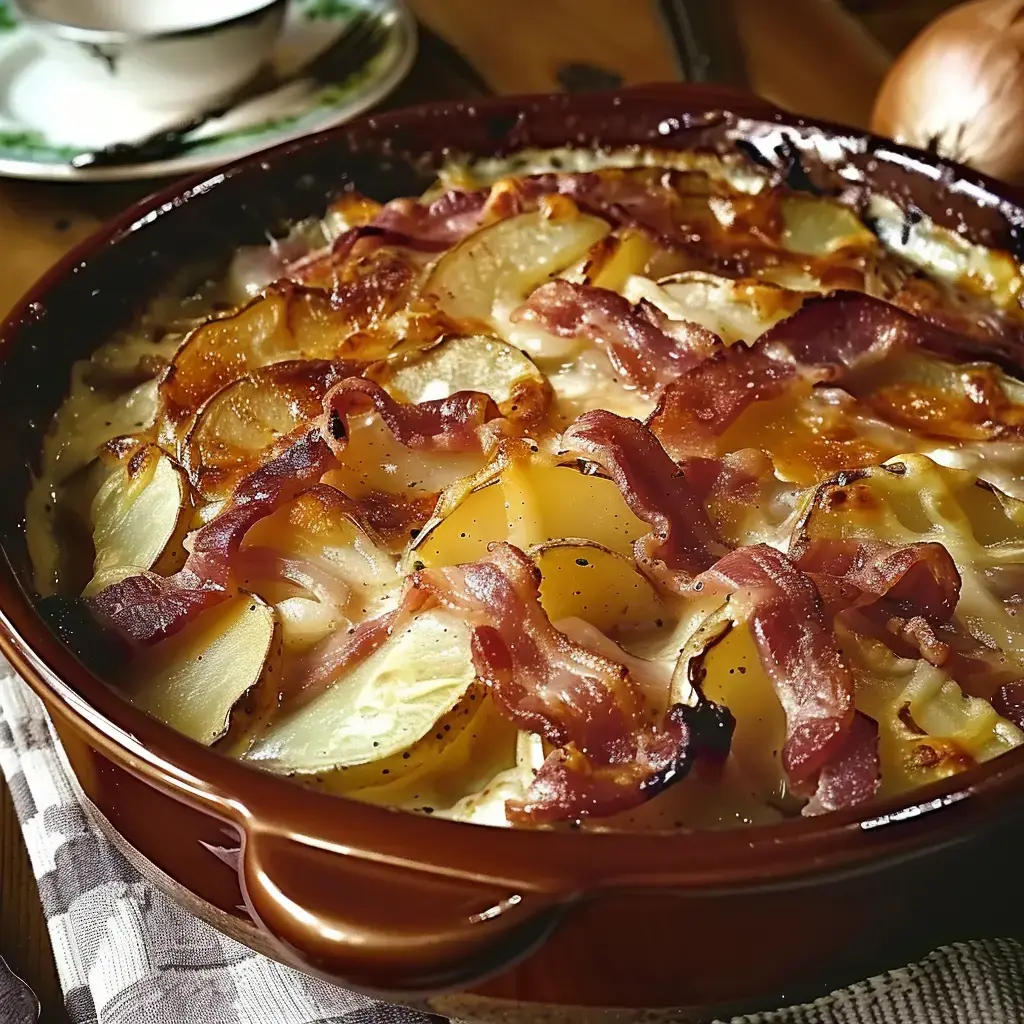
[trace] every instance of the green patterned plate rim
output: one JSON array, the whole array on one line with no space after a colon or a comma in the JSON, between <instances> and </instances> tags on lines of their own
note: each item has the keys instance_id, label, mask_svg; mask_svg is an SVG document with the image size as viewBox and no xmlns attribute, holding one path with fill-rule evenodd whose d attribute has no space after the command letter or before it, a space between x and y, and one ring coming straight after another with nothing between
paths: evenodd
<instances>
[{"instance_id":1,"label":"green patterned plate rim","mask_svg":"<svg viewBox=\"0 0 1024 1024\"><path fill-rule=\"evenodd\" d=\"M191 145L187 153L165 161L77 170L68 162L85 147L63 144L37 128L16 121L4 106L4 84L0 80L0 176L50 180L121 180L189 174L349 120L383 100L407 76L416 54L416 26L414 18L401 3L380 4L379 0L291 0L288 23L303 22L307 33L314 28L334 37L355 12L369 7L381 10L389 25L390 37L378 56L344 82L319 87L302 101L301 108L205 134ZM0 58L13 47L28 43L28 29L20 24L12 0L0 0Z\"/></svg>"}]
</instances>

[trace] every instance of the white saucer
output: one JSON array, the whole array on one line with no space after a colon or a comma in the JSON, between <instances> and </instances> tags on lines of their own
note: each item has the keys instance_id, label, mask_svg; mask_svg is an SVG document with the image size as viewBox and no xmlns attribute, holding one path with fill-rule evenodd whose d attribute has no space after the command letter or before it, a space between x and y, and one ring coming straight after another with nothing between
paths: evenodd
<instances>
[{"instance_id":1,"label":"white saucer","mask_svg":"<svg viewBox=\"0 0 1024 1024\"><path fill-rule=\"evenodd\" d=\"M11 0L0 0L0 175L51 180L118 180L190 173L343 122L381 101L408 73L416 52L415 19L400 3L386 4L391 36L380 53L349 81L308 91L302 88L279 90L272 96L242 104L223 117L207 123L192 136L198 143L179 157L153 163L74 169L68 161L78 153L138 138L178 121L184 111L146 109L124 93L106 87L85 85L63 64L46 53L36 36L18 23ZM353 13L364 7L382 8L376 0L292 0L284 26L271 57L272 69L285 78L335 39Z\"/></svg>"}]
</instances>

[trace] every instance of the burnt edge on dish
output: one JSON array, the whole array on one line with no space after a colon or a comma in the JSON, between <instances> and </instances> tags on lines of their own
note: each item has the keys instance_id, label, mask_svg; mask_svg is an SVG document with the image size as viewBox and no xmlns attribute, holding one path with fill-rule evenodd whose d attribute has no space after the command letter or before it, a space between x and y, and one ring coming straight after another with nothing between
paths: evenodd
<instances>
[{"instance_id":1,"label":"burnt edge on dish","mask_svg":"<svg viewBox=\"0 0 1024 1024\"><path fill-rule=\"evenodd\" d=\"M0 546L13 569L0 565L0 644L50 706L107 755L150 785L238 826L245 807L248 827L272 847L287 840L304 853L346 849L357 856L334 856L329 869L378 885L384 866L415 875L432 891L423 903L438 907L432 963L418 975L409 974L407 992L473 983L528 953L531 945L581 893L670 887L705 898L741 889L748 892L798 888L812 878L840 879L964 841L978 827L1009 816L1023 800L1024 756L1007 755L981 769L871 809L867 822L855 811L732 834L606 835L508 833L404 815L303 790L224 759L139 713L88 672L42 623L26 589L22 501L29 464L19 452L36 452L50 416L65 392L67 369L133 315L170 269L196 253L222 252L262 236L267 226L316 214L349 182L380 199L417 191L442 158L454 154L502 156L523 148L649 148L737 152L780 177L859 205L872 195L884 196L979 244L1020 254L1024 215L1009 189L951 164L836 126L789 117L748 98L722 90L672 87L643 88L610 95L532 97L437 105L375 117L243 161L222 172L172 187L128 211L71 253L38 283L0 330L0 437L0 473L7 482L0 499ZM363 957L354 961L311 932L288 951L291 962L374 989L388 976ZM444 921L450 889L441 878L473 890L481 900L514 890L524 893L520 912L497 917L469 935L462 920ZM307 864L321 871L325 860L271 859L292 880ZM323 894L324 915L351 916L338 894ZM308 833L311 820L323 835L318 848L292 839ZM409 969L417 954L414 943L391 963ZM61 343L59 374L47 346Z\"/></svg>"}]
</instances>

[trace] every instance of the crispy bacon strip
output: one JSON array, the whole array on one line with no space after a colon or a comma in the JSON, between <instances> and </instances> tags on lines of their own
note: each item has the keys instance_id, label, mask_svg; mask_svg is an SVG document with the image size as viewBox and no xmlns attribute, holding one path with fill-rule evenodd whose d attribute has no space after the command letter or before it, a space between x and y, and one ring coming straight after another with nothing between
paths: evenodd
<instances>
[{"instance_id":1,"label":"crispy bacon strip","mask_svg":"<svg viewBox=\"0 0 1024 1024\"><path fill-rule=\"evenodd\" d=\"M357 518L387 543L404 546L415 537L430 518L439 498L439 492L420 494L391 494L381 491L369 491L354 501Z\"/></svg>"},{"instance_id":2,"label":"crispy bacon strip","mask_svg":"<svg viewBox=\"0 0 1024 1024\"><path fill-rule=\"evenodd\" d=\"M408 198L395 199L385 205L372 221L373 227L398 233L422 245L427 244L442 249L452 246L478 227L487 201L489 189L471 191L450 190L427 204Z\"/></svg>"},{"instance_id":3,"label":"crispy bacon strip","mask_svg":"<svg viewBox=\"0 0 1024 1024\"><path fill-rule=\"evenodd\" d=\"M579 417L563 434L563 447L568 451L578 452L602 468L614 481L634 514L652 526L653 532L636 541L635 549L637 561L655 572L665 584L682 593L688 585L692 575L710 567L726 550L682 470L669 457L652 433L637 421L619 416L605 410L593 410Z\"/></svg>"},{"instance_id":4,"label":"crispy bacon strip","mask_svg":"<svg viewBox=\"0 0 1024 1024\"><path fill-rule=\"evenodd\" d=\"M895 546L881 542L831 538L815 538L808 540L791 553L794 563L814 581L830 613L837 614L851 608L866 610L871 607L876 614L909 618L920 616L933 623L947 622L952 615L960 596L961 578L953 559L942 545L934 542Z\"/></svg>"},{"instance_id":5,"label":"crispy bacon strip","mask_svg":"<svg viewBox=\"0 0 1024 1024\"><path fill-rule=\"evenodd\" d=\"M674 332L670 335L659 325L663 318L645 302L635 307L623 296L607 289L573 283L566 280L553 280L536 289L512 317L513 322L534 321L560 337L579 338L604 346L615 369L628 382L649 393L655 392L710 356L722 344L715 334L698 324L680 321L673 322Z\"/></svg>"},{"instance_id":6,"label":"crispy bacon strip","mask_svg":"<svg viewBox=\"0 0 1024 1024\"><path fill-rule=\"evenodd\" d=\"M896 347L909 347L923 343L935 329L893 305L861 293L836 292L824 297L808 299L796 313L770 328L750 349L737 344L695 365L666 387L648 424L670 454L677 460L691 455L715 456L718 440L750 405L782 396L799 381L839 383L850 371L883 358Z\"/></svg>"},{"instance_id":7,"label":"crispy bacon strip","mask_svg":"<svg viewBox=\"0 0 1024 1024\"><path fill-rule=\"evenodd\" d=\"M842 658L834 635L825 621L822 601L813 583L782 553L762 543L728 553L693 583L693 590L729 596L737 617L749 623L766 672L775 688L787 718L787 737L782 756L783 765L793 782L806 783L839 753L845 741L853 716L853 680Z\"/></svg>"},{"instance_id":8,"label":"crispy bacon strip","mask_svg":"<svg viewBox=\"0 0 1024 1024\"><path fill-rule=\"evenodd\" d=\"M648 427L669 453L679 459L691 456L713 457L717 450L717 440L752 403L781 396L795 381L798 375L790 364L769 357L757 348L749 349L737 345L696 366L665 389L657 407L648 420Z\"/></svg>"},{"instance_id":9,"label":"crispy bacon strip","mask_svg":"<svg viewBox=\"0 0 1024 1024\"><path fill-rule=\"evenodd\" d=\"M955 628L949 623L935 625L922 616L907 618L896 616L865 616L853 611L844 614L853 630L882 641L900 658L921 658L942 669L970 695L990 699L1003 687L1015 685L1024 678L1024 671L1018 662L997 648L991 647Z\"/></svg>"},{"instance_id":10,"label":"crispy bacon strip","mask_svg":"<svg viewBox=\"0 0 1024 1024\"><path fill-rule=\"evenodd\" d=\"M856 712L846 742L836 756L822 768L814 795L801 811L804 816L814 816L859 805L867 802L875 796L881 783L881 769L879 753L877 724L865 715Z\"/></svg>"},{"instance_id":11,"label":"crispy bacon strip","mask_svg":"<svg viewBox=\"0 0 1024 1024\"><path fill-rule=\"evenodd\" d=\"M127 577L87 599L86 603L102 625L112 629L124 639L137 644L154 643L178 631L199 614L224 600L229 594L224 589L211 584L186 568L167 578L150 572Z\"/></svg>"},{"instance_id":12,"label":"crispy bacon strip","mask_svg":"<svg viewBox=\"0 0 1024 1024\"><path fill-rule=\"evenodd\" d=\"M166 578L150 573L129 577L104 589L88 601L95 614L125 638L140 644L150 644L176 632L199 613L231 595L231 563L246 533L256 522L275 511L319 479L334 463L333 455L316 428L241 481L225 509L196 533L191 551L181 571Z\"/></svg>"},{"instance_id":13,"label":"crispy bacon strip","mask_svg":"<svg viewBox=\"0 0 1024 1024\"><path fill-rule=\"evenodd\" d=\"M582 211L602 217L617 227L631 226L640 228L669 244L692 245L700 241L702 232L694 221L692 206L687 206L684 194L688 173L643 168L626 170L611 169L602 171L567 174L540 174L520 180L517 184L521 208L530 206L543 195L556 193L570 197ZM760 205L768 206L761 197Z\"/></svg>"},{"instance_id":14,"label":"crispy bacon strip","mask_svg":"<svg viewBox=\"0 0 1024 1024\"><path fill-rule=\"evenodd\" d=\"M328 249L305 254L284 267L279 275L300 283L315 282L329 277L331 271L345 263L363 259L383 248L404 248L430 253L444 250L446 245L429 240L420 240L398 231L370 223L351 227L338 236Z\"/></svg>"},{"instance_id":15,"label":"crispy bacon strip","mask_svg":"<svg viewBox=\"0 0 1024 1024\"><path fill-rule=\"evenodd\" d=\"M880 360L896 347L910 347L919 343L931 329L928 325L890 303L863 293L837 291L828 295L807 299L797 312L776 324L758 339L757 349L791 362L804 369L817 369L824 380L835 381L854 368Z\"/></svg>"},{"instance_id":16,"label":"crispy bacon strip","mask_svg":"<svg viewBox=\"0 0 1024 1024\"><path fill-rule=\"evenodd\" d=\"M478 451L484 448L479 428L487 422L501 418L501 413L494 401L485 393L468 391L457 392L448 398L415 404L404 404L394 399L379 385L363 378L353 377L342 381L329 391L324 399L324 420L322 429L333 451L340 455L348 443L348 416L375 409L399 442L412 449L455 452Z\"/></svg>"},{"instance_id":17,"label":"crispy bacon strip","mask_svg":"<svg viewBox=\"0 0 1024 1024\"><path fill-rule=\"evenodd\" d=\"M766 480L773 479L774 467L770 457L760 449L748 448L731 452L720 458L691 457L682 462L681 469L697 500L706 508L714 504L756 504L762 497L763 485Z\"/></svg>"},{"instance_id":18,"label":"crispy bacon strip","mask_svg":"<svg viewBox=\"0 0 1024 1024\"><path fill-rule=\"evenodd\" d=\"M963 291L955 286L931 280L923 275L916 275L907 279L892 300L894 304L912 314L927 327L921 341L922 346L943 357L957 361L989 360L1001 366L1012 375L1018 374L1024 361L1024 327L1008 313L995 307L989 298Z\"/></svg>"},{"instance_id":19,"label":"crispy bacon strip","mask_svg":"<svg viewBox=\"0 0 1024 1024\"><path fill-rule=\"evenodd\" d=\"M542 766L524 802L507 807L512 820L536 823L575 819L587 815L605 816L637 805L686 774L695 756L706 748L718 754L731 737L732 719L726 710L708 702L696 708L674 706L657 725L651 722L639 689L625 667L575 642L551 624L539 601L539 572L527 556L508 543L495 543L483 560L458 566L418 571L409 578L405 599L421 600L425 595L473 621L474 666L500 708L518 727L539 733L559 747Z\"/></svg>"},{"instance_id":20,"label":"crispy bacon strip","mask_svg":"<svg viewBox=\"0 0 1024 1024\"><path fill-rule=\"evenodd\" d=\"M950 622L960 595L961 577L951 556L941 544L930 542L895 547L882 542L824 538L817 538L800 543L793 553L796 564L814 581L830 614L851 630L882 642L901 658L922 658L947 672L967 693L989 699L1003 688L1015 686L1024 675L1019 663L961 631Z\"/></svg>"}]
</instances>

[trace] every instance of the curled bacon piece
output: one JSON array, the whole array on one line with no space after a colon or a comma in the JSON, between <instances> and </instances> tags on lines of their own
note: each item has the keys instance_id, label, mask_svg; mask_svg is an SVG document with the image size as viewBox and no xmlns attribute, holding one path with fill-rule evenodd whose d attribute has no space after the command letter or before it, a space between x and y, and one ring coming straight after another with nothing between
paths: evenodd
<instances>
[{"instance_id":1,"label":"curled bacon piece","mask_svg":"<svg viewBox=\"0 0 1024 1024\"><path fill-rule=\"evenodd\" d=\"M405 598L420 602L426 595L474 622L473 653L475 668L501 710L521 728L539 733L559 747L541 767L524 803L507 807L512 820L541 823L592 815L605 816L636 806L686 774L695 756L706 748L718 755L731 738L732 720L727 710L707 702L697 707L675 706L656 724L652 723L640 692L624 666L577 643L552 625L540 604L538 569L525 554L508 543L495 543L482 561L457 566L417 571L409 579Z\"/></svg>"},{"instance_id":2,"label":"curled bacon piece","mask_svg":"<svg viewBox=\"0 0 1024 1024\"><path fill-rule=\"evenodd\" d=\"M877 724L865 715L856 712L845 743L836 756L822 768L814 795L801 811L804 816L813 816L862 804L872 799L876 794L881 782L881 769L879 753Z\"/></svg>"},{"instance_id":3,"label":"curled bacon piece","mask_svg":"<svg viewBox=\"0 0 1024 1024\"><path fill-rule=\"evenodd\" d=\"M635 546L637 562L654 570L664 583L681 592L687 587L693 574L709 568L726 550L682 469L673 462L651 432L637 421L619 416L605 410L592 410L579 417L563 434L563 448L580 453L610 475L635 515L652 526L653 532L639 539Z\"/></svg>"},{"instance_id":4,"label":"curled bacon piece","mask_svg":"<svg viewBox=\"0 0 1024 1024\"><path fill-rule=\"evenodd\" d=\"M489 421L501 418L501 413L494 401L485 393L468 391L457 392L447 398L415 404L405 404L394 399L379 385L364 378L352 377L342 381L330 390L324 398L324 416L323 431L333 451L340 455L348 443L348 415L374 409L401 444L414 449L455 452L480 451L483 447L479 428Z\"/></svg>"},{"instance_id":5,"label":"curled bacon piece","mask_svg":"<svg viewBox=\"0 0 1024 1024\"><path fill-rule=\"evenodd\" d=\"M781 396L799 381L836 383L856 368L881 359L897 347L909 347L924 342L935 329L893 305L861 293L839 292L806 300L797 312L773 326L749 348L737 344L695 365L666 387L647 424L675 459L691 455L712 456L717 452L717 440L751 404Z\"/></svg>"},{"instance_id":6,"label":"curled bacon piece","mask_svg":"<svg viewBox=\"0 0 1024 1024\"><path fill-rule=\"evenodd\" d=\"M798 377L794 368L781 360L770 358L757 348L749 349L737 345L696 366L665 389L657 407L648 420L649 429L675 458L682 458L693 455L712 456L716 453L716 441L750 404L782 395Z\"/></svg>"},{"instance_id":7,"label":"curled bacon piece","mask_svg":"<svg viewBox=\"0 0 1024 1024\"><path fill-rule=\"evenodd\" d=\"M582 338L604 346L613 365L626 381L651 394L711 355L721 344L716 335L700 325L683 321L674 322L672 335L662 328L663 317L645 302L635 306L614 291L555 279L539 287L512 316L513 322L532 320L560 337Z\"/></svg>"},{"instance_id":8,"label":"curled bacon piece","mask_svg":"<svg viewBox=\"0 0 1024 1024\"><path fill-rule=\"evenodd\" d=\"M988 698L1005 685L1012 685L1023 676L1019 663L954 627L950 622L960 596L961 577L951 556L941 544L933 542L912 544L898 547L881 542L816 537L798 542L792 553L797 566L814 581L830 614L851 630L880 641L901 658L922 658L947 672L967 693Z\"/></svg>"},{"instance_id":9,"label":"curled bacon piece","mask_svg":"<svg viewBox=\"0 0 1024 1024\"><path fill-rule=\"evenodd\" d=\"M908 618L920 616L933 623L946 622L952 616L960 595L961 578L953 559L941 544L933 542L894 546L883 542L829 538L814 538L797 545L790 554L796 565L814 581L829 611L835 615L847 609L872 609L875 614Z\"/></svg>"},{"instance_id":10,"label":"curled bacon piece","mask_svg":"<svg viewBox=\"0 0 1024 1024\"><path fill-rule=\"evenodd\" d=\"M319 479L334 463L333 455L315 428L241 481L224 510L196 533L191 551L181 571L167 578L150 573L132 576L110 586L89 599L89 605L98 618L135 643L150 644L178 631L197 614L230 596L231 562L248 530L261 519L275 511Z\"/></svg>"},{"instance_id":11,"label":"curled bacon piece","mask_svg":"<svg viewBox=\"0 0 1024 1024\"><path fill-rule=\"evenodd\" d=\"M813 583L783 553L760 543L728 553L693 583L694 590L729 596L737 618L748 621L764 667L775 688L787 718L787 737L782 754L783 765L792 781L805 784L839 753L846 739L853 714L853 680L842 659L834 634L825 622L822 601Z\"/></svg>"},{"instance_id":12,"label":"curled bacon piece","mask_svg":"<svg viewBox=\"0 0 1024 1024\"><path fill-rule=\"evenodd\" d=\"M409 198L399 198L387 203L373 219L371 226L401 234L421 245L429 244L440 250L452 246L478 227L488 196L488 189L469 191L449 190L428 204Z\"/></svg>"},{"instance_id":13,"label":"curled bacon piece","mask_svg":"<svg viewBox=\"0 0 1024 1024\"><path fill-rule=\"evenodd\" d=\"M989 646L948 623L934 624L921 615L908 618L864 615L854 611L843 614L852 630L882 641L897 656L905 658L921 658L946 672L967 694L988 699L1005 687L1017 685L1024 677L1020 663L997 648Z\"/></svg>"},{"instance_id":14,"label":"curled bacon piece","mask_svg":"<svg viewBox=\"0 0 1024 1024\"><path fill-rule=\"evenodd\" d=\"M801 368L818 370L823 380L835 381L854 368L882 359L896 347L910 347L922 342L933 328L912 315L885 301L860 292L837 291L828 295L807 299L797 312L776 324L758 339L757 349L791 361Z\"/></svg>"}]
</instances>

